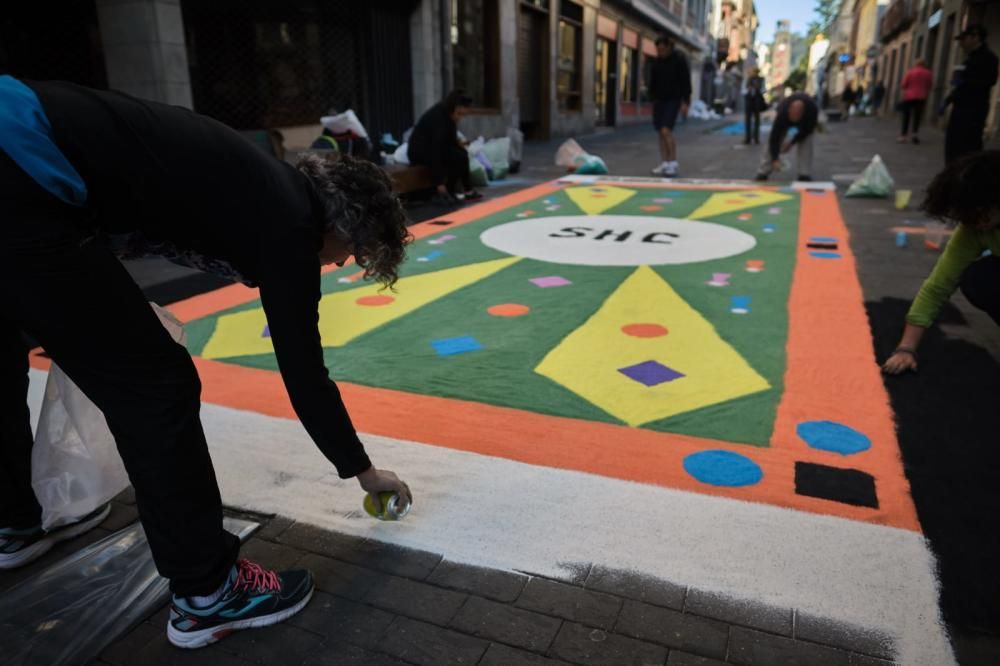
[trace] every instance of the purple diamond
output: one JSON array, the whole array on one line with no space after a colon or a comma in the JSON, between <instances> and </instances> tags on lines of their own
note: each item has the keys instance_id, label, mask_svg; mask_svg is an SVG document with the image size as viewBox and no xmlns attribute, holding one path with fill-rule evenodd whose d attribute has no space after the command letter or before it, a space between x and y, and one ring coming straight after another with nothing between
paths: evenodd
<instances>
[{"instance_id":1,"label":"purple diamond","mask_svg":"<svg viewBox=\"0 0 1000 666\"><path fill-rule=\"evenodd\" d=\"M651 360L642 363L618 369L619 372L634 380L647 386L653 386L680 378L684 377L685 375L659 363L659 362Z\"/></svg>"},{"instance_id":2,"label":"purple diamond","mask_svg":"<svg viewBox=\"0 0 1000 666\"><path fill-rule=\"evenodd\" d=\"M565 286L571 284L571 282L559 276L547 276L545 277L541 277L528 280L540 288L545 288Z\"/></svg>"}]
</instances>

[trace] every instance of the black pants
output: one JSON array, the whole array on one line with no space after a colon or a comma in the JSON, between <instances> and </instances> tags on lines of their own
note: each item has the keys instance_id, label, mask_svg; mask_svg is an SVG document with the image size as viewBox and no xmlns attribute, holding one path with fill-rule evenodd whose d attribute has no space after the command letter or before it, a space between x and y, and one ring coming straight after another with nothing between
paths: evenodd
<instances>
[{"instance_id":1,"label":"black pants","mask_svg":"<svg viewBox=\"0 0 1000 666\"><path fill-rule=\"evenodd\" d=\"M171 581L171 590L182 596L209 594L221 584L238 555L239 540L222 529L221 499L200 420L200 381L188 352L172 340L121 263L102 243L88 238L92 223L87 212L67 205L40 189L0 150L0 425L0 526L38 525L41 510L30 486L31 437L26 402L28 355L18 330L29 332L105 415L136 494L137 507L159 572Z\"/></svg>"},{"instance_id":2,"label":"black pants","mask_svg":"<svg viewBox=\"0 0 1000 666\"><path fill-rule=\"evenodd\" d=\"M745 111L745 142L749 144L752 139L755 143L759 143L760 123L760 112L747 108Z\"/></svg>"},{"instance_id":3,"label":"black pants","mask_svg":"<svg viewBox=\"0 0 1000 666\"><path fill-rule=\"evenodd\" d=\"M900 109L902 120L901 136L905 136L909 133L909 129L912 119L912 130L914 135L918 134L926 100L910 100L900 103Z\"/></svg>"},{"instance_id":4,"label":"black pants","mask_svg":"<svg viewBox=\"0 0 1000 666\"><path fill-rule=\"evenodd\" d=\"M983 132L987 116L987 110L966 108L959 106L953 106L946 131L945 144L945 159L947 164L965 155L981 151L983 147Z\"/></svg>"},{"instance_id":5,"label":"black pants","mask_svg":"<svg viewBox=\"0 0 1000 666\"><path fill-rule=\"evenodd\" d=\"M1000 257L988 256L979 259L973 263L963 272L960 283L961 291L972 305L986 312L1000 326Z\"/></svg>"},{"instance_id":6,"label":"black pants","mask_svg":"<svg viewBox=\"0 0 1000 666\"><path fill-rule=\"evenodd\" d=\"M451 193L463 193L473 189L470 173L469 156L469 152L460 146L454 145L446 154L446 185Z\"/></svg>"}]
</instances>

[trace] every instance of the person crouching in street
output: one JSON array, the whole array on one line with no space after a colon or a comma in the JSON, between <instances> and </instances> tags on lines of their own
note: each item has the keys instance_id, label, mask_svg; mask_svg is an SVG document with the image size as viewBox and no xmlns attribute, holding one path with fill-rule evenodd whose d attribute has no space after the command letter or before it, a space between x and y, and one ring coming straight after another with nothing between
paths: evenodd
<instances>
[{"instance_id":1,"label":"person crouching in street","mask_svg":"<svg viewBox=\"0 0 1000 666\"><path fill-rule=\"evenodd\" d=\"M342 478L355 478L366 493L395 492L411 501L410 489L394 473L373 467L326 367L318 324L321 267L355 258L365 275L387 286L395 283L409 238L405 216L385 174L373 164L345 157L333 162L309 156L296 167L265 154L229 127L188 110L62 82L29 82L0 75L0 199L4 211L0 239L0 569L28 565L68 534L42 531L40 506L31 486L32 437L27 406L28 354L19 332L27 332L103 412L133 486L139 514L156 567L173 591L166 634L173 645L190 649L205 646L235 630L277 623L303 609L314 591L309 570L269 571L239 555L240 539L223 529L222 502L200 417L201 382L189 353L172 339L112 249L109 233L130 238L127 244L258 287L280 373L294 409L309 435ZM77 535L100 522L92 516L71 529Z\"/></svg>"},{"instance_id":2,"label":"person crouching in street","mask_svg":"<svg viewBox=\"0 0 1000 666\"><path fill-rule=\"evenodd\" d=\"M777 108L768 143L765 147L756 178L759 182L767 180L771 173L781 168L780 155L788 153L793 146L797 147L797 164L798 172L797 181L812 181L813 141L818 124L819 109L812 97L804 93L795 93L783 100ZM785 139L793 126L797 131L793 138Z\"/></svg>"}]
</instances>

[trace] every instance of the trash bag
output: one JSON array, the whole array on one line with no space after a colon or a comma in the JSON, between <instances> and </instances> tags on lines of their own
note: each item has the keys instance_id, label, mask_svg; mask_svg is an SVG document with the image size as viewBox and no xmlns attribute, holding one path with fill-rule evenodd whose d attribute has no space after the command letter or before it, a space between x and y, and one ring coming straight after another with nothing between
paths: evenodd
<instances>
[{"instance_id":1,"label":"trash bag","mask_svg":"<svg viewBox=\"0 0 1000 666\"><path fill-rule=\"evenodd\" d=\"M499 180L505 178L509 172L510 168L509 156L511 143L508 137L488 140L483 146L482 153L490 162L492 174L491 179L495 179Z\"/></svg>"},{"instance_id":2,"label":"trash bag","mask_svg":"<svg viewBox=\"0 0 1000 666\"><path fill-rule=\"evenodd\" d=\"M558 149L555 158L555 164L570 169L575 169L577 165L577 158L587 154L578 143L573 139L567 139Z\"/></svg>"},{"instance_id":3,"label":"trash bag","mask_svg":"<svg viewBox=\"0 0 1000 666\"><path fill-rule=\"evenodd\" d=\"M408 165L410 164L408 156L408 143L404 143L399 146L393 154L394 163Z\"/></svg>"},{"instance_id":4,"label":"trash bag","mask_svg":"<svg viewBox=\"0 0 1000 666\"><path fill-rule=\"evenodd\" d=\"M42 517L43 528L47 530L74 522L105 504L129 485L128 477L103 414L56 364L52 364L48 377L32 454L31 468L33 489L43 510ZM151 303L154 310L175 341L184 344L183 326L171 314Z\"/></svg>"},{"instance_id":5,"label":"trash bag","mask_svg":"<svg viewBox=\"0 0 1000 666\"><path fill-rule=\"evenodd\" d=\"M342 113L330 116L323 116L320 120L321 125L335 134L351 134L360 138L368 138L367 131L354 112L350 109Z\"/></svg>"},{"instance_id":6,"label":"trash bag","mask_svg":"<svg viewBox=\"0 0 1000 666\"><path fill-rule=\"evenodd\" d=\"M894 187L894 181L884 164L879 155L875 155L858 179L851 184L845 196L850 197L879 197L884 198L892 194Z\"/></svg>"},{"instance_id":7,"label":"trash bag","mask_svg":"<svg viewBox=\"0 0 1000 666\"><path fill-rule=\"evenodd\" d=\"M470 179L473 186L480 187L485 187L489 185L487 173L482 163L473 156L469 155L470 169Z\"/></svg>"},{"instance_id":8,"label":"trash bag","mask_svg":"<svg viewBox=\"0 0 1000 666\"><path fill-rule=\"evenodd\" d=\"M604 161L600 157L593 155L587 154L580 157L579 156L575 173L583 175L602 175L610 173Z\"/></svg>"}]
</instances>

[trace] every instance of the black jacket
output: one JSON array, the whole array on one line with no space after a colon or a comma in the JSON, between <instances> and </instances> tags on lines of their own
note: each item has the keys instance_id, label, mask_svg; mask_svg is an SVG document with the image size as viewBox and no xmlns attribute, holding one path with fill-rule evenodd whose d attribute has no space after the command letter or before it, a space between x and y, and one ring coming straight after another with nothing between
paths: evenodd
<instances>
[{"instance_id":1,"label":"black jacket","mask_svg":"<svg viewBox=\"0 0 1000 666\"><path fill-rule=\"evenodd\" d=\"M408 146L408 157L411 164L427 166L431 172L432 181L435 186L445 184L448 173L447 164L449 154L453 152L458 145L457 126L443 102L439 102L426 111L419 119L410 136Z\"/></svg>"},{"instance_id":2,"label":"black jacket","mask_svg":"<svg viewBox=\"0 0 1000 666\"><path fill-rule=\"evenodd\" d=\"M139 100L119 93L97 91L67 83L27 82L37 95L51 123L55 142L85 181L96 230L118 233L135 231L230 263L240 274L257 283L281 374L295 411L317 445L345 479L371 466L335 384L329 379L318 329L318 304L321 296L319 253L323 235L322 205L310 181L292 166L267 155L227 126L182 108Z\"/></svg>"},{"instance_id":3,"label":"black jacket","mask_svg":"<svg viewBox=\"0 0 1000 666\"><path fill-rule=\"evenodd\" d=\"M685 56L675 49L667 58L655 58L651 64L648 89L650 98L655 101L681 100L687 103L690 99L691 91L691 79L689 65Z\"/></svg>"},{"instance_id":4,"label":"black jacket","mask_svg":"<svg viewBox=\"0 0 1000 666\"><path fill-rule=\"evenodd\" d=\"M998 57L984 45L968 54L961 71L958 73L956 86L946 99L962 110L979 111L985 116L989 107L990 90L997 81L998 77Z\"/></svg>"},{"instance_id":5,"label":"black jacket","mask_svg":"<svg viewBox=\"0 0 1000 666\"><path fill-rule=\"evenodd\" d=\"M782 101L778 106L769 139L769 149L772 160L778 160L780 153L781 145L790 127L795 126L798 131L791 143L798 143L805 140L815 131L818 121L819 109L812 97L804 93L794 93ZM801 101L806 105L802 118L796 123L792 123L788 116L788 108L795 101Z\"/></svg>"}]
</instances>

